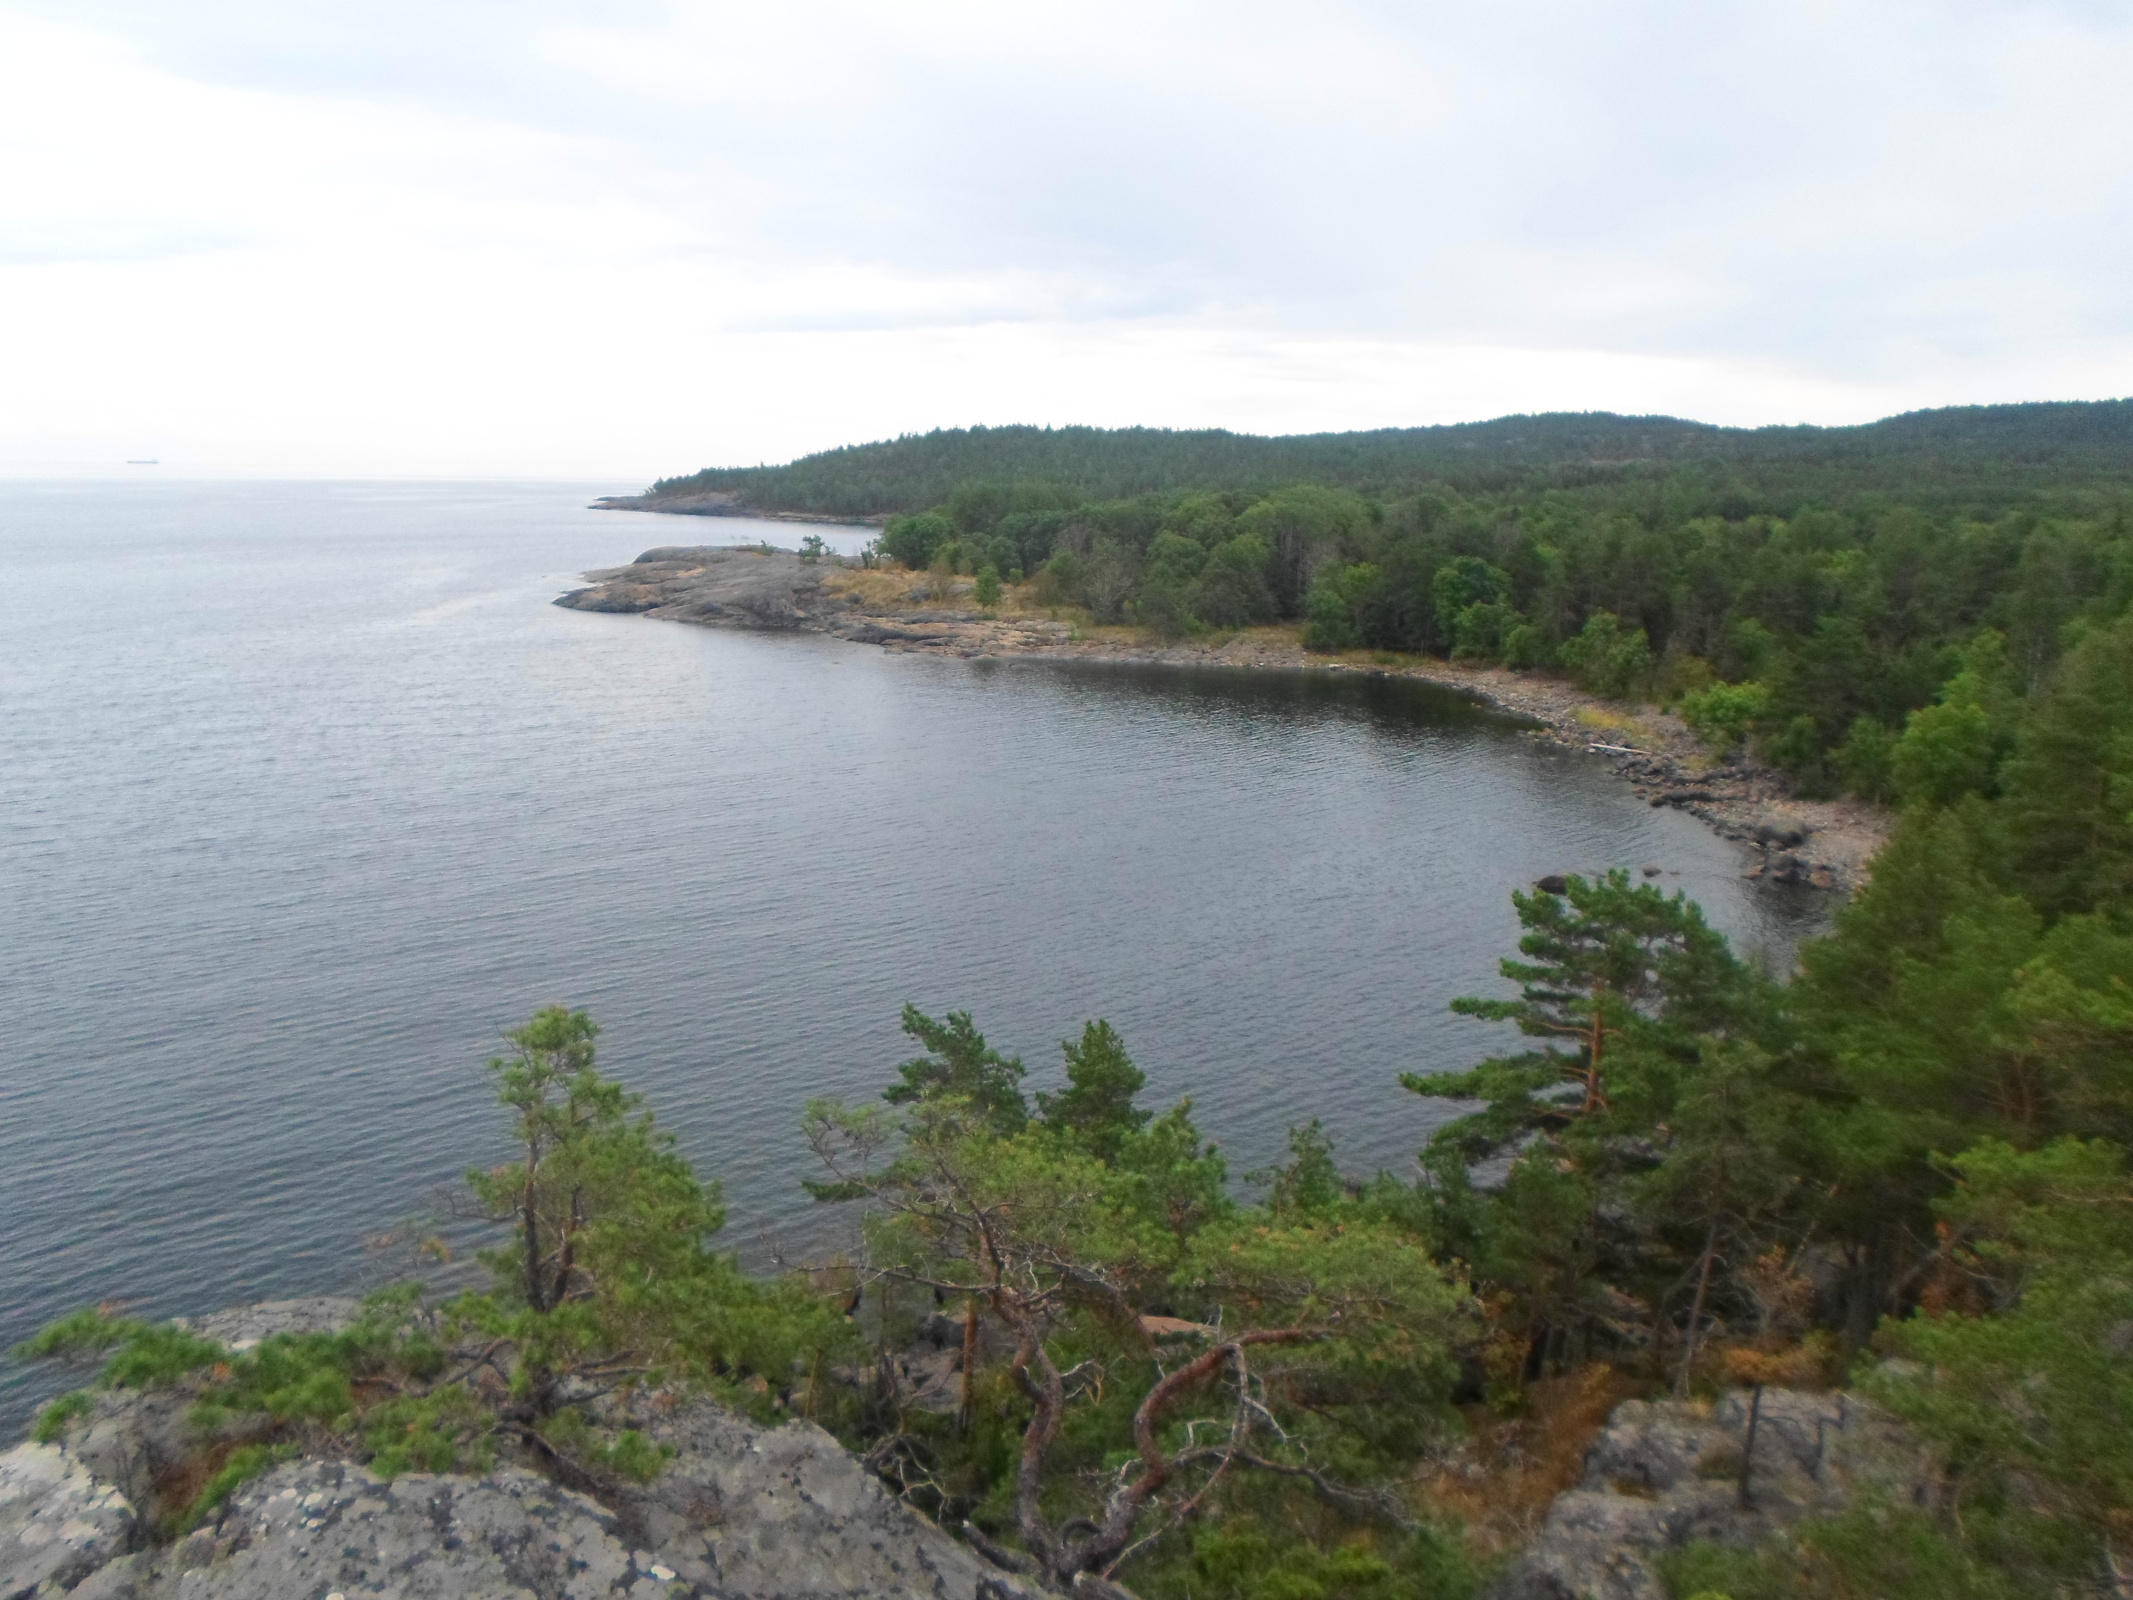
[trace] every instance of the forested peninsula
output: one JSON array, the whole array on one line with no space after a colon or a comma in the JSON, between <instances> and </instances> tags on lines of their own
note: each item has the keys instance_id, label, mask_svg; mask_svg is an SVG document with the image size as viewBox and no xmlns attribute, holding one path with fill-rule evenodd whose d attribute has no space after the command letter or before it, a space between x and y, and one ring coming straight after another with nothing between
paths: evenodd
<instances>
[{"instance_id":1,"label":"forested peninsula","mask_svg":"<svg viewBox=\"0 0 2133 1600\"><path fill-rule=\"evenodd\" d=\"M2023 701L2043 683L2074 632L2123 611L2132 580L2133 400L1922 411L1855 428L1724 429L1663 418L1555 414L1449 427L1286 438L1149 430L999 428L947 431L825 452L781 467L706 470L606 504L641 509L883 517L878 557L933 581L931 595L1130 632L1158 644L1220 644L1253 627L1286 627L1312 653L1444 659L1561 675L1599 696L1678 711L1718 753L1738 748L1785 773L1797 794L1895 802L1984 791Z\"/></svg>"},{"instance_id":2,"label":"forested peninsula","mask_svg":"<svg viewBox=\"0 0 2133 1600\"><path fill-rule=\"evenodd\" d=\"M1029 627L1216 630L1288 626L1318 652L1435 651L1583 679L1628 707L1669 698L1712 750L1760 752L1801 786L1884 796L1895 820L1868 878L1787 976L1742 961L1691 901L1623 872L1544 878L1512 897L1520 932L1494 984L1438 1020L1471 1041L1468 1069L1399 1080L1447 1117L1403 1171L1354 1172L1308 1119L1270 1170L1235 1172L1183 1103L1153 1104L1130 1041L1098 1017L1027 1064L986 1038L986 995L943 1017L904 1008L909 1059L881 1062L879 1095L812 1101L789 1143L792 1180L848 1227L844 1248L752 1277L723 1245L720 1191L598 1057L595 1020L558 1004L513 1031L487 1070L512 1153L396 1232L409 1281L366 1302L314 1302L177 1326L88 1307L16 1352L81 1371L0 1467L0 1593L170 1600L280 1595L1145 1597L1149 1600L2117 1600L2133 1587L2133 570L2122 459L2091 442L2021 478L2015 456L1952 487L1915 460L1886 469L1911 487L1713 505L1690 491L1716 467L1660 462L1574 485L1159 487L1117 498L972 480L893 520L853 580L968 594L982 612L1029 588ZM2015 408L2015 443L2054 418L2117 426L2121 408ZM480 1273L445 1290L436 1263L471 1243Z\"/></svg>"}]
</instances>

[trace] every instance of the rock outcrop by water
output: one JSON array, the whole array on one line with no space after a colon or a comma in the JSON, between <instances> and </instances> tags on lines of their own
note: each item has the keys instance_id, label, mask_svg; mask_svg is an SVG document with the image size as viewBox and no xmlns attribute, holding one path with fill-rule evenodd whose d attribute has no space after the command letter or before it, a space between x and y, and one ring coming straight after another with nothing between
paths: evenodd
<instances>
[{"instance_id":1,"label":"rock outcrop by water","mask_svg":"<svg viewBox=\"0 0 2133 1600\"><path fill-rule=\"evenodd\" d=\"M785 551L708 547L662 547L647 551L628 566L587 572L595 587L564 595L557 604L589 611L647 613L666 620L790 628L821 617L826 611L821 568Z\"/></svg>"},{"instance_id":2,"label":"rock outcrop by water","mask_svg":"<svg viewBox=\"0 0 2133 1600\"><path fill-rule=\"evenodd\" d=\"M1769 1389L1760 1395L1752 1456L1746 1453L1751 1396L1732 1393L1714 1405L1628 1401L1618 1407L1586 1456L1581 1483L1555 1500L1538 1536L1490 1591L1486 1600L1669 1600L1657 1565L1666 1552L1699 1541L1744 1548L1760 1545L1812 1517L1834 1516L1864 1501L1904 1505L1931 1505L1939 1481L1930 1459L1902 1427L1880 1410L1848 1394Z\"/></svg>"},{"instance_id":3,"label":"rock outcrop by water","mask_svg":"<svg viewBox=\"0 0 2133 1600\"><path fill-rule=\"evenodd\" d=\"M1029 1600L1036 1593L894 1499L871 1473L824 1430L801 1420L763 1428L702 1399L658 1392L613 1415L674 1452L652 1483L616 1488L599 1501L513 1464L474 1476L410 1474L386 1482L355 1462L324 1457L287 1461L241 1488L208 1524L167 1545L149 1538L158 1498L199 1456L203 1441L186 1419L190 1396L175 1391L105 1392L58 1444L26 1443L0 1457L0 1600L312 1600L388 1594L406 1600L611 1600L657 1596L683 1600ZM312 1300L271 1304L198 1320L193 1330L240 1349L278 1332L329 1331L353 1319L354 1301Z\"/></svg>"}]
</instances>

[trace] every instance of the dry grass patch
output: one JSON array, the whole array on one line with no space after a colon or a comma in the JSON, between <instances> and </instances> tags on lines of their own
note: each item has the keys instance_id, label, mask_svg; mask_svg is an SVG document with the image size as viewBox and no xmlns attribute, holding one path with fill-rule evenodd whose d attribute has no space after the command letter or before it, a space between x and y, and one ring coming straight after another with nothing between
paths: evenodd
<instances>
[{"instance_id":1,"label":"dry grass patch","mask_svg":"<svg viewBox=\"0 0 2133 1600\"><path fill-rule=\"evenodd\" d=\"M1425 1478L1421 1486L1430 1504L1460 1519L1476 1555L1486 1558L1523 1545L1536 1534L1554 1497L1577 1483L1587 1451L1616 1405L1646 1388L1606 1363L1594 1363L1564 1376L1535 1382L1524 1391L1525 1410L1515 1418L1503 1419L1481 1406L1468 1412L1471 1439L1456 1459Z\"/></svg>"},{"instance_id":2,"label":"dry grass patch","mask_svg":"<svg viewBox=\"0 0 2133 1600\"><path fill-rule=\"evenodd\" d=\"M914 596L925 582L924 576L898 570L847 568L824 568L822 575L823 587L832 593L853 595L864 606L870 609L908 606L915 603Z\"/></svg>"},{"instance_id":3,"label":"dry grass patch","mask_svg":"<svg viewBox=\"0 0 2133 1600\"><path fill-rule=\"evenodd\" d=\"M1579 723L1594 732L1609 735L1609 742L1632 744L1645 748L1655 748L1661 737L1653 728L1629 711L1609 706L1584 706L1577 709L1574 714Z\"/></svg>"}]
</instances>

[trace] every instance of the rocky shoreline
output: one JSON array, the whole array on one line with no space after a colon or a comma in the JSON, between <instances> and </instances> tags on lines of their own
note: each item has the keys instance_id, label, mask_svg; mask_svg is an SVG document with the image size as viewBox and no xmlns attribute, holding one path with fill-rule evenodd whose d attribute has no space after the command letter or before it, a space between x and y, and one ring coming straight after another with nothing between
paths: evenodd
<instances>
[{"instance_id":1,"label":"rocky shoreline","mask_svg":"<svg viewBox=\"0 0 2133 1600\"><path fill-rule=\"evenodd\" d=\"M1425 657L1311 654L1303 650L1293 628L1254 628L1214 641L1158 645L1127 629L1082 628L1051 613L1017 606L1011 596L999 609L979 610L969 600L970 581L956 580L941 595L932 576L860 568L758 547L667 546L647 551L630 565L587 572L590 586L561 596L555 604L580 610L635 613L696 624L806 630L880 647L977 659L1020 656L1109 662L1345 672L1424 681L1456 690L1534 723L1532 736L1603 760L1652 806L1682 809L1751 852L1745 875L1842 893L1862 883L1891 821L1885 809L1856 802L1793 798L1782 774L1749 759L1716 762L1675 715L1653 710L1626 711L1558 679Z\"/></svg>"}]
</instances>

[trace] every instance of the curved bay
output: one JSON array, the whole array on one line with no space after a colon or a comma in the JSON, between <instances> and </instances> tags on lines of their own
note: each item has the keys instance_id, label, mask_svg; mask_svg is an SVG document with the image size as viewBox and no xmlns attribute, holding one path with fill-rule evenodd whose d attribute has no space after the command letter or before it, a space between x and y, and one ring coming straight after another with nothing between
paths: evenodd
<instances>
[{"instance_id":1,"label":"curved bay","mask_svg":"<svg viewBox=\"0 0 2133 1600\"><path fill-rule=\"evenodd\" d=\"M641 1091L733 1202L729 1239L751 1254L810 1230L795 1121L809 1093L872 1094L905 1056L898 1007L966 1008L1043 1083L1057 1075L1056 1041L1098 1014L1118 1025L1161 1102L1188 1094L1240 1173L1278 1158L1290 1123L1322 1116L1349 1169L1405 1165L1433 1119L1396 1076L1473 1060L1495 1036L1443 1010L1453 994L1488 989L1516 934L1507 891L1543 872L1659 863L1743 945L1778 963L1829 911L1821 896L1742 882L1735 848L1450 694L1353 676L923 659L809 636L755 636L566 611L546 603L580 571L659 544L797 531L582 510L601 485L0 484L0 541L13 589L0 681L8 757L0 774L0 979L13 1032L0 1085L0 1245L14 1290L0 1307L0 1343L79 1303L118 1295L157 1315L352 1284L370 1271L359 1240L418 1208L432 1187L501 1152L479 1066L501 1030L550 999L589 1006L605 1026L603 1062ZM12 1424L46 1380L10 1368L0 1402Z\"/></svg>"}]
</instances>

